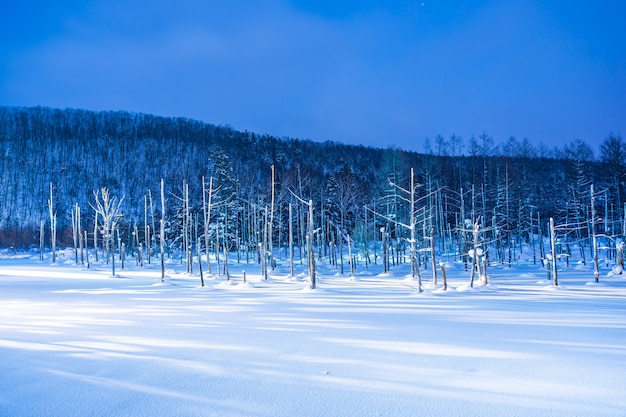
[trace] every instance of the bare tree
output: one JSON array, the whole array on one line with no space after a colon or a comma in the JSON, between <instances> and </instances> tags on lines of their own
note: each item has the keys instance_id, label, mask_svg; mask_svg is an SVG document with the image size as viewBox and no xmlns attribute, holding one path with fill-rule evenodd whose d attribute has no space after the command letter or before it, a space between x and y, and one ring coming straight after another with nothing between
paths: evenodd
<instances>
[{"instance_id":1,"label":"bare tree","mask_svg":"<svg viewBox=\"0 0 626 417\"><path fill-rule=\"evenodd\" d=\"M591 225L590 223L591 231L592 245L593 267L595 282L599 282L598 245L596 233L596 218L595 201L594 186L592 183L590 186L590 199L591 221Z\"/></svg>"},{"instance_id":2,"label":"bare tree","mask_svg":"<svg viewBox=\"0 0 626 417\"><path fill-rule=\"evenodd\" d=\"M160 243L160 249L161 271L161 281L164 282L165 274L164 248L165 244L165 204L164 185L164 181L162 178L160 183L161 203L161 208L160 231L159 235Z\"/></svg>"},{"instance_id":3,"label":"bare tree","mask_svg":"<svg viewBox=\"0 0 626 417\"><path fill-rule=\"evenodd\" d=\"M40 225L39 231L40 233L40 242L39 246L40 250L40 261L43 261L44 257L43 256L43 249L45 233L44 226L44 220L41 220Z\"/></svg>"},{"instance_id":4,"label":"bare tree","mask_svg":"<svg viewBox=\"0 0 626 417\"><path fill-rule=\"evenodd\" d=\"M551 253L549 258L551 262L553 280L553 284L555 287L558 286L558 282L557 257L556 247L555 230L554 219L551 217L549 220L549 225L551 248Z\"/></svg>"},{"instance_id":5,"label":"bare tree","mask_svg":"<svg viewBox=\"0 0 626 417\"><path fill-rule=\"evenodd\" d=\"M411 231L409 241L411 257L411 272L412 278L418 277L418 291L423 292L422 286L421 275L419 268L417 256L416 237L415 233L419 214L421 211L416 208L417 201L415 195L418 187L421 187L421 184L416 184L414 178L414 171L411 167L410 174L410 184L408 189L402 187L392 181L388 181L391 187L404 193L406 195L395 195L395 197L406 202L411 206L409 207L410 215L409 224L403 223L398 221L394 218L389 217L373 211L375 215ZM383 241L384 239L384 229L380 229L383 234ZM383 258L383 262L385 262L385 258ZM384 250L385 245L383 245Z\"/></svg>"},{"instance_id":6,"label":"bare tree","mask_svg":"<svg viewBox=\"0 0 626 417\"><path fill-rule=\"evenodd\" d=\"M268 230L268 247L267 249L270 260L270 264L273 270L275 264L273 248L273 229L275 206L275 167L273 164L270 166L271 170L271 199L269 219Z\"/></svg>"},{"instance_id":7,"label":"bare tree","mask_svg":"<svg viewBox=\"0 0 626 417\"><path fill-rule=\"evenodd\" d=\"M206 188L204 175L202 178L202 196L204 231L205 252L206 258L207 272L210 276L211 272L211 267L209 257L209 226L211 218L212 199L215 191L213 187L213 179L211 176L209 179L209 186L208 191Z\"/></svg>"},{"instance_id":8,"label":"bare tree","mask_svg":"<svg viewBox=\"0 0 626 417\"><path fill-rule=\"evenodd\" d=\"M154 233L154 226L151 227L148 223L148 206L153 217L152 199L150 191L148 189L149 195L144 195L144 243L145 245L148 264L152 263L151 262L151 232Z\"/></svg>"},{"instance_id":9,"label":"bare tree","mask_svg":"<svg viewBox=\"0 0 626 417\"><path fill-rule=\"evenodd\" d=\"M289 258L290 278L294 278L295 274L294 273L294 261L293 257L294 253L293 246L293 222L292 203L289 203L289 235L288 239L289 249Z\"/></svg>"},{"instance_id":10,"label":"bare tree","mask_svg":"<svg viewBox=\"0 0 626 417\"><path fill-rule=\"evenodd\" d=\"M486 254L483 248L484 243L481 238L481 235L488 229L481 228L482 217L479 216L473 223L471 230L473 238L472 240L474 248L469 250L469 255L472 261L472 265L470 279L470 287L473 287L476 273L478 273L479 279L485 284L487 283L486 270Z\"/></svg>"},{"instance_id":11,"label":"bare tree","mask_svg":"<svg viewBox=\"0 0 626 417\"><path fill-rule=\"evenodd\" d=\"M54 208L53 197L53 187L51 182L50 184L50 197L48 201L49 214L50 218L51 239L52 261L54 263L56 263L56 235L57 219L57 215Z\"/></svg>"},{"instance_id":12,"label":"bare tree","mask_svg":"<svg viewBox=\"0 0 626 417\"><path fill-rule=\"evenodd\" d=\"M307 228L306 243L308 262L308 272L311 282L311 289L316 289L316 269L314 247L313 249L314 241L314 236L315 232L314 228L313 205L313 201L310 199L307 201L295 194L296 193L291 192L295 198L303 204L308 205L308 219Z\"/></svg>"},{"instance_id":13,"label":"bare tree","mask_svg":"<svg viewBox=\"0 0 626 417\"><path fill-rule=\"evenodd\" d=\"M100 191L94 191L95 205L90 205L94 210L100 219L100 232L102 236L103 242L107 255L107 259L112 258L112 275L115 275L114 239L115 230L119 221L124 214L121 210L121 205L124 199L123 196L119 201L115 196L111 196L107 188L103 187Z\"/></svg>"},{"instance_id":14,"label":"bare tree","mask_svg":"<svg viewBox=\"0 0 626 417\"><path fill-rule=\"evenodd\" d=\"M616 243L616 255L615 262L618 268L619 274L622 274L624 270L624 249L625 245L624 241L621 240Z\"/></svg>"},{"instance_id":15,"label":"bare tree","mask_svg":"<svg viewBox=\"0 0 626 417\"><path fill-rule=\"evenodd\" d=\"M81 226L81 216L80 207L77 202L75 205L75 209L71 210L72 235L74 248L75 260L76 264L78 264L79 252L81 261L84 265L83 244Z\"/></svg>"}]
</instances>

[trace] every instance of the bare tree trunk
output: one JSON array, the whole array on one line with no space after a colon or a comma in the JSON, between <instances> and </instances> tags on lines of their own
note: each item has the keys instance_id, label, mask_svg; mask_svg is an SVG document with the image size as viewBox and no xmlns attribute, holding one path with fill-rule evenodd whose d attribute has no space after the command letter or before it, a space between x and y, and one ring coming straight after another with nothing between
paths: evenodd
<instances>
[{"instance_id":1,"label":"bare tree trunk","mask_svg":"<svg viewBox=\"0 0 626 417\"><path fill-rule=\"evenodd\" d=\"M605 190L605 197L604 201L605 205L604 230L605 236L612 236L612 232L609 228L610 223L609 219L608 200L607 190ZM609 258L611 260L612 252L611 245L612 240L608 238L606 248L606 262L608 267Z\"/></svg>"},{"instance_id":2,"label":"bare tree trunk","mask_svg":"<svg viewBox=\"0 0 626 417\"><path fill-rule=\"evenodd\" d=\"M536 250L535 239L533 231L533 217L532 212L531 210L530 217L530 236L532 246L533 254L533 265L536 265Z\"/></svg>"},{"instance_id":3,"label":"bare tree trunk","mask_svg":"<svg viewBox=\"0 0 626 417\"><path fill-rule=\"evenodd\" d=\"M262 241L263 237L263 233L261 223L261 216L259 207L256 205L254 206L253 215L254 232L255 240L255 249L257 257L257 262L261 267L263 261L262 259L263 245ZM264 229L264 223L263 225L263 231Z\"/></svg>"},{"instance_id":4,"label":"bare tree trunk","mask_svg":"<svg viewBox=\"0 0 626 417\"><path fill-rule=\"evenodd\" d=\"M308 202L299 197L291 192L302 204L307 204L309 209L308 223L307 228L306 245L308 261L308 268L309 276L311 280L311 289L316 289L316 278L315 255L313 246L314 238L314 226L313 207L313 203L311 199L308 200Z\"/></svg>"},{"instance_id":5,"label":"bare tree trunk","mask_svg":"<svg viewBox=\"0 0 626 417\"><path fill-rule=\"evenodd\" d=\"M133 234L137 239L138 245L136 261L136 266L140 266L143 267L143 260L142 245L139 241L139 237L138 228L139 227L135 226L133 228ZM131 249L131 257L132 255L132 247Z\"/></svg>"},{"instance_id":6,"label":"bare tree trunk","mask_svg":"<svg viewBox=\"0 0 626 417\"><path fill-rule=\"evenodd\" d=\"M443 290L446 291L447 291L447 282L446 273L443 261L441 263L440 261L440 266L442 275L443 285Z\"/></svg>"},{"instance_id":7,"label":"bare tree trunk","mask_svg":"<svg viewBox=\"0 0 626 417\"><path fill-rule=\"evenodd\" d=\"M229 269L228 254L226 239L223 240L224 261L224 273L226 276L226 281L230 281Z\"/></svg>"},{"instance_id":8,"label":"bare tree trunk","mask_svg":"<svg viewBox=\"0 0 626 417\"><path fill-rule=\"evenodd\" d=\"M556 242L555 236L554 221L552 217L549 219L550 235L551 245L552 267L553 282L554 286L558 286L557 265Z\"/></svg>"},{"instance_id":9,"label":"bare tree trunk","mask_svg":"<svg viewBox=\"0 0 626 417\"><path fill-rule=\"evenodd\" d=\"M314 230L313 219L313 204L310 198L308 202L309 210L308 238L309 244L308 250L309 262L309 273L311 281L311 288L314 289L316 288L316 277L315 256L313 248Z\"/></svg>"},{"instance_id":10,"label":"bare tree trunk","mask_svg":"<svg viewBox=\"0 0 626 417\"><path fill-rule=\"evenodd\" d=\"M274 263L273 240L273 223L274 217L275 195L275 168L273 164L271 166L271 199L270 214L268 232L268 252L270 260L270 264L273 271L275 262Z\"/></svg>"},{"instance_id":11,"label":"bare tree trunk","mask_svg":"<svg viewBox=\"0 0 626 417\"><path fill-rule=\"evenodd\" d=\"M185 254L186 264L186 270L188 274L192 274L192 262L189 261L190 249L190 223L189 192L189 187L188 183L184 183L184 198L183 205L184 203L183 226L183 249Z\"/></svg>"},{"instance_id":12,"label":"bare tree trunk","mask_svg":"<svg viewBox=\"0 0 626 417\"><path fill-rule=\"evenodd\" d=\"M109 253L111 254L112 262L112 276L115 276L116 272L115 267L115 260L114 249L115 251L114 243L115 239L113 238L115 229L115 224L111 224L111 236L109 239L109 245L110 249Z\"/></svg>"},{"instance_id":13,"label":"bare tree trunk","mask_svg":"<svg viewBox=\"0 0 626 417\"><path fill-rule=\"evenodd\" d=\"M151 223L151 227L149 230L150 237L148 251L148 263L151 263L151 255L152 239L154 235L156 232L155 223L154 212L154 208L152 194L150 189L148 189L149 204L150 208Z\"/></svg>"},{"instance_id":14,"label":"bare tree trunk","mask_svg":"<svg viewBox=\"0 0 626 417\"><path fill-rule=\"evenodd\" d=\"M40 230L39 228L40 236L40 246L39 244L40 250L40 261L42 261L43 263L44 258L43 251L44 241L45 235L44 222L45 221L41 220L40 225Z\"/></svg>"},{"instance_id":15,"label":"bare tree trunk","mask_svg":"<svg viewBox=\"0 0 626 417\"><path fill-rule=\"evenodd\" d=\"M198 261L199 272L200 276L201 286L204 287L205 285L203 275L202 264L201 251L200 249L201 245L201 241L199 237L198 236L196 246L196 250Z\"/></svg>"},{"instance_id":16,"label":"bare tree trunk","mask_svg":"<svg viewBox=\"0 0 626 417\"><path fill-rule=\"evenodd\" d=\"M623 218L622 231L622 237L623 239L626 235L626 203L625 201L623 208L622 214Z\"/></svg>"},{"instance_id":17,"label":"bare tree trunk","mask_svg":"<svg viewBox=\"0 0 626 417\"><path fill-rule=\"evenodd\" d=\"M480 277L481 274L480 271L480 266L479 257L483 254L479 253L483 250L480 247L479 239L480 221L478 218L473 225L473 250L472 263L470 281L470 287L473 287L476 272L478 271Z\"/></svg>"},{"instance_id":18,"label":"bare tree trunk","mask_svg":"<svg viewBox=\"0 0 626 417\"><path fill-rule=\"evenodd\" d=\"M294 277L295 276L294 271L294 261L293 256L294 258L293 241L293 226L292 209L292 205L293 204L289 203L289 257L290 273L290 277Z\"/></svg>"},{"instance_id":19,"label":"bare tree trunk","mask_svg":"<svg viewBox=\"0 0 626 417\"><path fill-rule=\"evenodd\" d=\"M219 230L220 226L219 222L216 226L215 231L215 240L214 249L216 265L217 273L218 277L219 277L221 273L220 260L220 245Z\"/></svg>"},{"instance_id":20,"label":"bare tree trunk","mask_svg":"<svg viewBox=\"0 0 626 417\"><path fill-rule=\"evenodd\" d=\"M150 264L150 227L148 224L148 200L147 195L144 195L144 244L146 249L147 255L148 264Z\"/></svg>"},{"instance_id":21,"label":"bare tree trunk","mask_svg":"<svg viewBox=\"0 0 626 417\"><path fill-rule=\"evenodd\" d=\"M596 231L596 217L595 202L594 187L592 183L590 186L591 210L591 232L592 238L593 258L594 268L593 270L594 274L595 282L599 282L599 272L598 251Z\"/></svg>"},{"instance_id":22,"label":"bare tree trunk","mask_svg":"<svg viewBox=\"0 0 626 417\"><path fill-rule=\"evenodd\" d=\"M437 286L437 272L435 254L435 244L434 235L435 233L434 228L431 228L430 237L430 243L431 259L432 267L433 281L433 285Z\"/></svg>"},{"instance_id":23,"label":"bare tree trunk","mask_svg":"<svg viewBox=\"0 0 626 417\"><path fill-rule=\"evenodd\" d=\"M488 260L488 252L486 248L485 251L484 256L480 259L482 259L481 264L482 262L482 275L483 285L488 285L488 276L487 272Z\"/></svg>"},{"instance_id":24,"label":"bare tree trunk","mask_svg":"<svg viewBox=\"0 0 626 417\"><path fill-rule=\"evenodd\" d=\"M354 278L355 276L355 272L354 261L352 257L351 243L351 239L349 233L347 236L347 241L349 260L349 264L351 273L351 277Z\"/></svg>"},{"instance_id":25,"label":"bare tree trunk","mask_svg":"<svg viewBox=\"0 0 626 417\"><path fill-rule=\"evenodd\" d=\"M261 257L262 275L263 273L264 280L268 280L268 229L269 225L268 216L268 209L266 205L264 212L263 238L262 244Z\"/></svg>"},{"instance_id":26,"label":"bare tree trunk","mask_svg":"<svg viewBox=\"0 0 626 417\"><path fill-rule=\"evenodd\" d=\"M84 243L86 255L86 260L87 268L90 268L89 255L88 249L87 246L87 241L88 237L87 235L87 231L84 231Z\"/></svg>"},{"instance_id":27,"label":"bare tree trunk","mask_svg":"<svg viewBox=\"0 0 626 417\"><path fill-rule=\"evenodd\" d=\"M98 237L97 239L98 231L98 212L95 213L94 225L94 229L93 238L94 245L95 259L97 263L98 261Z\"/></svg>"},{"instance_id":28,"label":"bare tree trunk","mask_svg":"<svg viewBox=\"0 0 626 417\"><path fill-rule=\"evenodd\" d=\"M50 219L51 225L50 224L51 234L51 239L52 261L54 263L56 263L56 232L57 216L54 211L53 196L53 190L52 183L50 183L50 197L48 201Z\"/></svg>"},{"instance_id":29,"label":"bare tree trunk","mask_svg":"<svg viewBox=\"0 0 626 417\"><path fill-rule=\"evenodd\" d=\"M79 245L81 264L84 264L84 248L82 236L81 219L81 211L79 206L77 202L76 206L77 218L77 231L78 235Z\"/></svg>"},{"instance_id":30,"label":"bare tree trunk","mask_svg":"<svg viewBox=\"0 0 626 417\"><path fill-rule=\"evenodd\" d=\"M73 210L71 210L71 218L72 228L73 246L75 257L75 263L78 264L78 244L77 237L76 216L76 212Z\"/></svg>"},{"instance_id":31,"label":"bare tree trunk","mask_svg":"<svg viewBox=\"0 0 626 417\"><path fill-rule=\"evenodd\" d=\"M206 256L207 273L210 275L211 273L211 267L209 257L209 234L210 220L212 205L213 183L213 179L211 176L209 180L208 201L207 198L207 194L205 188L204 177L202 178L203 198L204 229L205 250Z\"/></svg>"},{"instance_id":32,"label":"bare tree trunk","mask_svg":"<svg viewBox=\"0 0 626 417\"><path fill-rule=\"evenodd\" d=\"M305 213L303 209L306 203L301 197L297 197L301 204L298 211L300 237L299 242L299 251L300 265L304 264L303 263L303 246L305 246L306 235L305 226L306 217ZM299 195L302 196L303 194L303 189L301 173L299 164L297 169L298 177Z\"/></svg>"},{"instance_id":33,"label":"bare tree trunk","mask_svg":"<svg viewBox=\"0 0 626 417\"><path fill-rule=\"evenodd\" d=\"M344 264L343 260L342 243L342 233L337 224L336 228L336 232L338 243L338 248L340 267L340 272L343 276L344 272Z\"/></svg>"},{"instance_id":34,"label":"bare tree trunk","mask_svg":"<svg viewBox=\"0 0 626 417\"><path fill-rule=\"evenodd\" d=\"M540 258L544 259L545 257L545 252L544 241L541 226L540 214L538 212L537 214L537 221L538 235L540 251Z\"/></svg>"},{"instance_id":35,"label":"bare tree trunk","mask_svg":"<svg viewBox=\"0 0 626 417\"><path fill-rule=\"evenodd\" d=\"M382 226L380 229L381 235L381 247L382 251L383 273L387 273L389 269L388 266L387 249L386 234L386 227Z\"/></svg>"},{"instance_id":36,"label":"bare tree trunk","mask_svg":"<svg viewBox=\"0 0 626 417\"><path fill-rule=\"evenodd\" d=\"M363 235L364 239L363 244L364 248L365 268L365 269L369 271L370 258L369 249L369 230L368 223L367 206L363 206L364 214L364 231Z\"/></svg>"},{"instance_id":37,"label":"bare tree trunk","mask_svg":"<svg viewBox=\"0 0 626 417\"><path fill-rule=\"evenodd\" d=\"M459 254L462 259L464 263L465 271L469 270L468 269L468 262L466 238L466 234L465 230L466 226L465 220L465 205L463 188L461 186L460 191L460 213L459 218L461 226L460 233L460 247Z\"/></svg>"},{"instance_id":38,"label":"bare tree trunk","mask_svg":"<svg viewBox=\"0 0 626 417\"><path fill-rule=\"evenodd\" d=\"M616 253L615 262L616 264L619 268L619 274L623 274L624 270L624 245L625 247L624 241L618 241L616 244Z\"/></svg>"},{"instance_id":39,"label":"bare tree trunk","mask_svg":"<svg viewBox=\"0 0 626 417\"><path fill-rule=\"evenodd\" d=\"M161 271L161 281L164 282L165 274L164 250L165 242L165 204L164 185L164 181L165 180L161 179L160 187L161 197L161 208L160 231L160 249Z\"/></svg>"}]
</instances>

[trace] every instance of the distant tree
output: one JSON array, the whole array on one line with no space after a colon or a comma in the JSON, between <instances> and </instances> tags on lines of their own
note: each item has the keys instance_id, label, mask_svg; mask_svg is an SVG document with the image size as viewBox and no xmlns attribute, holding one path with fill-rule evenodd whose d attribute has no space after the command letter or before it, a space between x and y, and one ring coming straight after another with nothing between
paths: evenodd
<instances>
[{"instance_id":1,"label":"distant tree","mask_svg":"<svg viewBox=\"0 0 626 417\"><path fill-rule=\"evenodd\" d=\"M585 141L581 139L577 139L573 141L564 145L563 154L566 159L573 161L581 161L585 164L591 163L595 158L593 148Z\"/></svg>"},{"instance_id":2,"label":"distant tree","mask_svg":"<svg viewBox=\"0 0 626 417\"><path fill-rule=\"evenodd\" d=\"M450 155L452 159L453 170L452 183L448 186L453 190L459 190L462 186L462 178L465 176L463 171L465 166L464 159L466 159L461 157L464 153L464 142L462 137L454 134L449 138L449 143Z\"/></svg>"},{"instance_id":3,"label":"distant tree","mask_svg":"<svg viewBox=\"0 0 626 417\"><path fill-rule=\"evenodd\" d=\"M449 146L450 146L449 142L445 140L445 139L442 135L438 135L435 137L436 155L440 157L443 156L447 156L449 153Z\"/></svg>"},{"instance_id":4,"label":"distant tree","mask_svg":"<svg viewBox=\"0 0 626 417\"><path fill-rule=\"evenodd\" d=\"M526 159L535 158L536 158L537 154L537 152L535 148L526 137L522 141L518 150L518 154L515 156Z\"/></svg>"},{"instance_id":5,"label":"distant tree","mask_svg":"<svg viewBox=\"0 0 626 417\"><path fill-rule=\"evenodd\" d=\"M219 260L219 251L227 254L237 245L238 227L238 218L241 208L240 201L238 198L239 180L235 172L230 158L221 147L216 147L213 153L210 170L211 175L214 179L215 192L212 198L212 207L215 213L214 218L216 223L214 228L216 243L215 248L216 260L218 264L218 274L220 269ZM228 262L228 258L223 261ZM225 263L223 267L228 267Z\"/></svg>"},{"instance_id":6,"label":"distant tree","mask_svg":"<svg viewBox=\"0 0 626 417\"><path fill-rule=\"evenodd\" d=\"M426 137L423 142L423 149L424 153L428 155L432 155L433 154L433 150L430 138L428 137Z\"/></svg>"},{"instance_id":7,"label":"distant tree","mask_svg":"<svg viewBox=\"0 0 626 417\"><path fill-rule=\"evenodd\" d=\"M542 159L550 159L555 158L555 152L553 148L552 149L543 143L539 143L537 150L538 157Z\"/></svg>"},{"instance_id":8,"label":"distant tree","mask_svg":"<svg viewBox=\"0 0 626 417\"><path fill-rule=\"evenodd\" d=\"M579 245L581 260L584 265L586 262L585 247L585 240L582 238L586 236L589 217L588 201L589 187L592 183L591 170L591 165L594 159L593 150L585 141L578 139L565 145L563 153L569 163L566 167L566 175L568 180L567 189L568 194L566 202L566 223L570 223Z\"/></svg>"},{"instance_id":9,"label":"distant tree","mask_svg":"<svg viewBox=\"0 0 626 417\"><path fill-rule=\"evenodd\" d=\"M349 233L354 226L356 212L361 204L360 198L363 194L364 190L361 182L353 170L345 163L336 175L336 180L335 201L338 211L339 216L338 221L343 233Z\"/></svg>"},{"instance_id":10,"label":"distant tree","mask_svg":"<svg viewBox=\"0 0 626 417\"><path fill-rule=\"evenodd\" d=\"M494 210L493 221L494 235L496 247L496 252L503 264L505 261L505 249L508 249L508 264L511 265L512 257L512 239L511 235L513 214L516 210L512 207L511 188L511 180L509 174L508 166L505 165L504 169L498 171L498 180L496 198Z\"/></svg>"},{"instance_id":11,"label":"distant tree","mask_svg":"<svg viewBox=\"0 0 626 417\"><path fill-rule=\"evenodd\" d=\"M502 154L510 158L513 158L518 156L520 152L521 145L518 140L515 136L511 136L502 146Z\"/></svg>"},{"instance_id":12,"label":"distant tree","mask_svg":"<svg viewBox=\"0 0 626 417\"><path fill-rule=\"evenodd\" d=\"M601 161L605 166L607 171L606 174L613 190L615 198L615 204L620 207L624 204L624 190L625 172L624 165L626 161L626 145L621 136L612 133L603 140L600 146L600 157Z\"/></svg>"}]
</instances>

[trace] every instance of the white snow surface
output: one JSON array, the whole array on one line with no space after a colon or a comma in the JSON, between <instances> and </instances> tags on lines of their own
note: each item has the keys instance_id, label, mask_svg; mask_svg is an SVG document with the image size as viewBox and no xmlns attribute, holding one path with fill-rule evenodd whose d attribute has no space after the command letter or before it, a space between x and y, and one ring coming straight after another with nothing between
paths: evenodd
<instances>
[{"instance_id":1,"label":"white snow surface","mask_svg":"<svg viewBox=\"0 0 626 417\"><path fill-rule=\"evenodd\" d=\"M263 281L257 265L231 262L232 281L227 284L224 277L205 277L207 286L201 288L199 275L184 274L185 266L169 261L167 279L161 284L158 261L140 268L128 260L113 278L107 265L77 266L68 255L55 264L32 255L11 256L5 252L0 261L0 416L272 416L625 416L626 410L626 280L624 275L606 276L607 267L596 284L591 269L578 267L560 271L558 288L545 279L545 270L529 261L491 268L489 285L469 286L469 274L460 262L446 261L449 289L444 292L440 277L436 287L429 271L423 271L425 292L419 294L405 264L382 275L381 265L358 265L356 280L321 262L317 289L311 290L303 267L298 264L296 278L289 278L287 263L282 263ZM243 284L243 269L249 282Z\"/></svg>"}]
</instances>

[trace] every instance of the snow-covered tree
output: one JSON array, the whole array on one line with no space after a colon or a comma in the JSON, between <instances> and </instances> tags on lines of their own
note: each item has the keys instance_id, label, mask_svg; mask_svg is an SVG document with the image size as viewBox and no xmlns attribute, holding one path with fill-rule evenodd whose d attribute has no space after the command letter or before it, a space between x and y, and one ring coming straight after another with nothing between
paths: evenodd
<instances>
[{"instance_id":1,"label":"snow-covered tree","mask_svg":"<svg viewBox=\"0 0 626 417\"><path fill-rule=\"evenodd\" d=\"M94 202L91 206L98 216L100 221L99 230L102 237L106 255L107 262L111 259L112 271L112 275L115 275L115 258L114 253L115 245L115 232L119 221L124 215L121 207L124 197L118 200L117 197L111 195L105 186L98 191L93 192L94 198Z\"/></svg>"}]
</instances>

